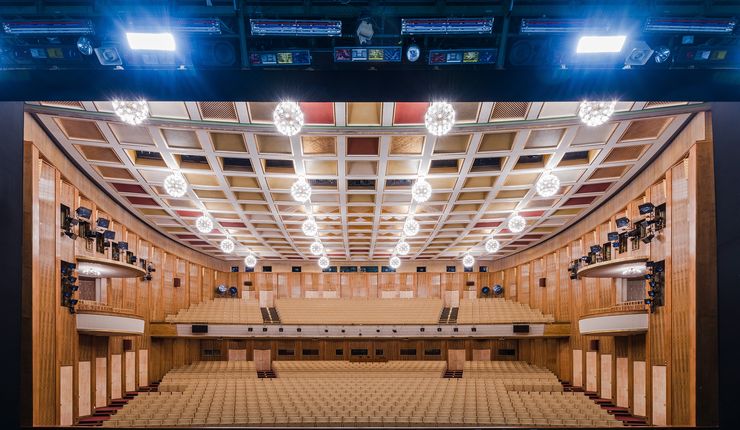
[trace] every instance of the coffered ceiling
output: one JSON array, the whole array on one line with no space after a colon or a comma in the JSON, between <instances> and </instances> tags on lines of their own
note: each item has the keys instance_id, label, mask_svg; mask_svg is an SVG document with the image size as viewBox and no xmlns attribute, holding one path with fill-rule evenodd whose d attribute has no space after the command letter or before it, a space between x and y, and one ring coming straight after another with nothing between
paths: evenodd
<instances>
[{"instance_id":1,"label":"coffered ceiling","mask_svg":"<svg viewBox=\"0 0 740 430\"><path fill-rule=\"evenodd\" d=\"M469 250L478 257L485 255L482 244L492 233L503 244L495 259L537 244L575 222L614 193L663 147L701 104L649 102L619 102L613 120L596 128L583 125L576 116L579 102L504 102L454 103L458 121L449 134L440 138L427 133L422 121L428 103L300 103L307 122L301 133L291 138L278 134L271 120L275 103L225 102L149 102L152 117L140 127L120 123L109 102L39 102L26 105L66 151L103 188L152 226L189 247L226 259L244 256L248 247L262 259L314 259L308 249L312 240L300 231L308 209L291 198L289 187L302 174L313 184L312 207L328 257L339 260L386 260L400 237L405 216L412 211L421 225L421 233L407 240L411 246L410 259L456 259ZM173 170L181 171L191 186L184 198L173 199L162 189L163 179ZM561 180L562 187L554 197L539 198L533 185L546 168ZM429 202L411 205L410 186L421 174L435 189ZM525 231L515 234L506 229L506 220L516 211L528 221ZM193 222L205 211L217 222L211 234L199 233ZM223 254L217 244L228 235L238 243L235 254Z\"/></svg>"}]
</instances>

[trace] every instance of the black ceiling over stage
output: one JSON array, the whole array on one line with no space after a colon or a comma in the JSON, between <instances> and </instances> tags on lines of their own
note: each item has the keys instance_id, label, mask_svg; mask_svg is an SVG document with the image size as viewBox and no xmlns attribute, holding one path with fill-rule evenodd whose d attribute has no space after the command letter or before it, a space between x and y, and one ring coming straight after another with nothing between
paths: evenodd
<instances>
[{"instance_id":1,"label":"black ceiling over stage","mask_svg":"<svg viewBox=\"0 0 740 430\"><path fill-rule=\"evenodd\" d=\"M371 71L217 70L184 71L140 70L32 70L0 72L0 100L9 101L42 100L105 100L113 98L143 97L149 100L200 100L273 101L283 99L306 101L426 101L443 99L453 101L548 101L615 98L624 100L699 101L740 101L740 70L612 70L596 69L536 70L417 70Z\"/></svg>"}]
</instances>

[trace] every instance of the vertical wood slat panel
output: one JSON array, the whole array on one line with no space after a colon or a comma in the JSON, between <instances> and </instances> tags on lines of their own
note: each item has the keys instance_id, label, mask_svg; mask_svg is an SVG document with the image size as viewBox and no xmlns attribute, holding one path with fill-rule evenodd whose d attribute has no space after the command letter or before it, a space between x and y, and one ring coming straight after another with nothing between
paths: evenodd
<instances>
[{"instance_id":1,"label":"vertical wood slat panel","mask_svg":"<svg viewBox=\"0 0 740 430\"><path fill-rule=\"evenodd\" d=\"M629 359L626 357L617 357L616 362L616 405L622 407L630 407L629 398Z\"/></svg>"},{"instance_id":2,"label":"vertical wood slat panel","mask_svg":"<svg viewBox=\"0 0 740 430\"><path fill-rule=\"evenodd\" d=\"M598 372L597 351L586 351L586 391L593 392L598 392Z\"/></svg>"},{"instance_id":3,"label":"vertical wood slat panel","mask_svg":"<svg viewBox=\"0 0 740 430\"><path fill-rule=\"evenodd\" d=\"M634 377L633 385L634 389L633 410L633 414L638 416L645 417L647 416L647 398L646 385L647 381L646 368L646 361L635 361L633 364L633 379Z\"/></svg>"},{"instance_id":4,"label":"vertical wood slat panel","mask_svg":"<svg viewBox=\"0 0 740 430\"><path fill-rule=\"evenodd\" d=\"M108 389L107 366L107 357L95 357L95 407L103 407L107 405L108 399Z\"/></svg>"},{"instance_id":5,"label":"vertical wood slat panel","mask_svg":"<svg viewBox=\"0 0 740 430\"><path fill-rule=\"evenodd\" d=\"M602 354L600 358L601 359L600 374L600 385L601 383L600 396L602 398L609 399L613 399L612 390L612 354Z\"/></svg>"},{"instance_id":6,"label":"vertical wood slat panel","mask_svg":"<svg viewBox=\"0 0 740 430\"><path fill-rule=\"evenodd\" d=\"M583 387L583 350L577 349L573 351L573 378L572 382L573 386L578 387Z\"/></svg>"},{"instance_id":7,"label":"vertical wood slat panel","mask_svg":"<svg viewBox=\"0 0 740 430\"><path fill-rule=\"evenodd\" d=\"M652 366L652 424L658 426L663 426L667 425L667 408L666 387L667 381L666 366Z\"/></svg>"}]
</instances>

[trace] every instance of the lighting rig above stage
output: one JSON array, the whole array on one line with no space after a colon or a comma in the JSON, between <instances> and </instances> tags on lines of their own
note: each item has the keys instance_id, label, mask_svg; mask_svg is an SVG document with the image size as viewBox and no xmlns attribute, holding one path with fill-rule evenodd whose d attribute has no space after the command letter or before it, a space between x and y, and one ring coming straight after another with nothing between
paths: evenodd
<instances>
[{"instance_id":1,"label":"lighting rig above stage","mask_svg":"<svg viewBox=\"0 0 740 430\"><path fill-rule=\"evenodd\" d=\"M218 4L212 7L175 7L167 8L120 6L110 11L85 13L73 8L65 11L60 1L45 9L43 0L40 8L0 7L0 69L154 69L158 70L245 69L373 70L459 68L545 68L560 69L583 68L740 68L740 38L736 36L736 20L723 10L688 8L675 8L666 15L648 16L645 11L607 5L589 10L598 14L588 17L568 15L590 13L578 8L568 11L544 4L541 9L512 2L506 7L457 7L413 8L381 4L361 10L349 1L342 2L346 7L281 8L266 2L233 2L232 8Z\"/></svg>"}]
</instances>

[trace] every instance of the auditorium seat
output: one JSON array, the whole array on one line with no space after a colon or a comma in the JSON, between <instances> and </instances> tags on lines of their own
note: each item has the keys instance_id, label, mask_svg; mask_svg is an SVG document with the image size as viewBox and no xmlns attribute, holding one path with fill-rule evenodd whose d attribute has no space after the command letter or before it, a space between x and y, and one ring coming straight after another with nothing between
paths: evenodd
<instances>
[{"instance_id":1,"label":"auditorium seat","mask_svg":"<svg viewBox=\"0 0 740 430\"><path fill-rule=\"evenodd\" d=\"M173 315L167 315L165 321L171 323L183 323L188 324L197 323L220 324L263 324L263 319L260 311L259 304L255 301L247 301L237 298L216 298L195 304L187 308L179 310L177 314Z\"/></svg>"},{"instance_id":2,"label":"auditorium seat","mask_svg":"<svg viewBox=\"0 0 740 430\"><path fill-rule=\"evenodd\" d=\"M525 304L501 298L486 298L484 299L461 299L459 309L457 321L460 324L486 324L509 323L547 323L554 322L554 317L551 315L545 315L539 310L530 308L527 304Z\"/></svg>"},{"instance_id":3,"label":"auditorium seat","mask_svg":"<svg viewBox=\"0 0 740 430\"><path fill-rule=\"evenodd\" d=\"M440 377L446 363L438 361L420 361L373 363L275 361L278 379L256 379L253 362L202 362L172 370L165 375L160 392L142 392L102 426L110 427L187 426L329 426L337 427L380 426L529 426L614 427L623 425L582 393L540 390L546 383L530 383L536 380L557 381L556 376L545 369L522 362L481 362L465 363L466 375L461 379L447 379ZM477 363L494 363L481 366Z\"/></svg>"},{"instance_id":4,"label":"auditorium seat","mask_svg":"<svg viewBox=\"0 0 740 430\"><path fill-rule=\"evenodd\" d=\"M276 304L282 323L287 324L437 324L443 305L442 299L429 298L359 299L326 299L322 298L310 299L276 299Z\"/></svg>"}]
</instances>

